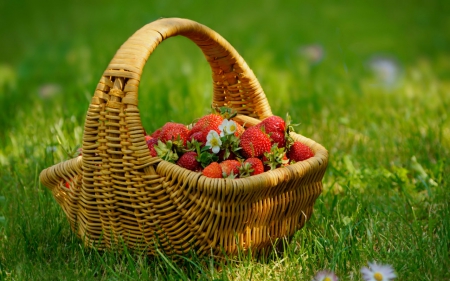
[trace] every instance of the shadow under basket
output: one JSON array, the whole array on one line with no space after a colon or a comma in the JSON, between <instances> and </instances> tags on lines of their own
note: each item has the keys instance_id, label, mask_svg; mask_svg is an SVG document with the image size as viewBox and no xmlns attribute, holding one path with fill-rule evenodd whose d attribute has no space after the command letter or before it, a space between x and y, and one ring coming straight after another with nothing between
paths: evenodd
<instances>
[{"instance_id":1,"label":"shadow under basket","mask_svg":"<svg viewBox=\"0 0 450 281\"><path fill-rule=\"evenodd\" d=\"M124 243L130 249L146 249L149 255L155 255L158 248L169 255L184 255L192 250L199 255L234 255L241 251L250 251L256 255L270 252L274 242L281 238L292 237L311 216L314 203L322 191L322 181L328 162L328 152L323 146L310 139L295 133L291 133L292 138L309 146L315 154L312 158L254 176L236 179L213 179L185 169L156 157L151 157L145 139L138 106L138 89L142 70L149 56L164 39L179 35L187 37L201 49L212 70L213 88L213 105L230 107L239 112L236 121L251 126L272 115L266 96L254 74L234 48L222 37L208 27L187 19L168 18L158 20L146 25L129 38L119 49L103 74L97 87L86 115L81 156L60 163L43 170L40 175L41 182L52 191L54 197L65 213L73 229L86 245L102 250Z\"/></svg>"}]
</instances>

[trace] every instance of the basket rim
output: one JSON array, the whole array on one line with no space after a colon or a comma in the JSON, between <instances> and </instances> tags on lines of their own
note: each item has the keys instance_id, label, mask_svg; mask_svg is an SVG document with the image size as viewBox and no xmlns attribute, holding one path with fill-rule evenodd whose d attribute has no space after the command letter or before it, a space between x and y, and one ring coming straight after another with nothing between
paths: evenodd
<instances>
[{"instance_id":1,"label":"basket rim","mask_svg":"<svg viewBox=\"0 0 450 281\"><path fill-rule=\"evenodd\" d=\"M328 164L328 151L320 144L311 139L300 134L291 132L291 135L297 140L309 146L314 151L314 156L306 160L297 162L293 164L264 172L260 174L251 176L244 178L236 178L232 179L228 178L210 178L205 176L200 172L191 171L175 164L161 159L161 160L157 165L157 171L162 172L158 167L165 166L174 174L187 174L188 177L197 178L199 185L199 191L210 193L223 189L226 195L232 192L230 188L234 191L245 193L255 192L278 185L280 180L290 180L295 177L298 178L308 174L311 170L316 169L325 171ZM251 183L256 181L265 182L271 182L273 183L269 186L262 184L257 186L260 188L255 189ZM207 184L200 184L206 181L207 181ZM160 158L156 156L155 158Z\"/></svg>"}]
</instances>

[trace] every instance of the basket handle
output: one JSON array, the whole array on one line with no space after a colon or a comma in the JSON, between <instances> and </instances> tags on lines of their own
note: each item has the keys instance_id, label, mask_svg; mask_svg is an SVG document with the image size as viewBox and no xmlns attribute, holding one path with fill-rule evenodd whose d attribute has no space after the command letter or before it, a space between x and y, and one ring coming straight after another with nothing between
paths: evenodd
<instances>
[{"instance_id":1,"label":"basket handle","mask_svg":"<svg viewBox=\"0 0 450 281\"><path fill-rule=\"evenodd\" d=\"M272 115L271 109L264 92L254 74L244 60L230 44L220 35L211 29L194 21L178 18L163 18L146 25L132 35L119 49L105 71L97 89L101 90L95 94L93 98L103 98L105 93L105 86L113 87L107 81L114 81L114 78L123 78L127 83L119 82L116 88L124 87L120 92L114 90L109 94L121 98L123 103L137 106L138 100L138 88L142 72L146 62L150 55L162 41L170 37L180 35L187 37L201 49L212 70L213 88L213 104L217 106L225 106L233 108L240 114L250 116L261 120Z\"/></svg>"}]
</instances>

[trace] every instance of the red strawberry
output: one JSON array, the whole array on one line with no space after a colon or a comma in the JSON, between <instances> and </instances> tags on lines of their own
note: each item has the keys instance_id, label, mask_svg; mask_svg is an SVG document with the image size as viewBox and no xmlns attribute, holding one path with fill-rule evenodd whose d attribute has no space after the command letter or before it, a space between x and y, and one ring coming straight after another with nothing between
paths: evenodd
<instances>
[{"instance_id":1,"label":"red strawberry","mask_svg":"<svg viewBox=\"0 0 450 281\"><path fill-rule=\"evenodd\" d=\"M283 118L282 118L278 116L270 116L257 125L256 126L260 127L264 127L264 131L268 134L275 132L279 132L284 134L286 128L286 124Z\"/></svg>"},{"instance_id":2,"label":"red strawberry","mask_svg":"<svg viewBox=\"0 0 450 281\"><path fill-rule=\"evenodd\" d=\"M154 147L154 146L158 144L158 140L157 138L153 138L149 136L145 136L146 142L150 152L150 154L152 157L156 157L157 156L157 152Z\"/></svg>"},{"instance_id":3,"label":"red strawberry","mask_svg":"<svg viewBox=\"0 0 450 281\"><path fill-rule=\"evenodd\" d=\"M185 153L178 159L177 164L178 165L189 170L194 171L198 171L200 168L200 164L197 160L197 153L193 151L190 151Z\"/></svg>"},{"instance_id":4,"label":"red strawberry","mask_svg":"<svg viewBox=\"0 0 450 281\"><path fill-rule=\"evenodd\" d=\"M182 141L182 145L185 145L188 138L189 130L184 124L177 123L171 122L167 122L161 129L161 131L159 139L164 143L170 140L171 141L175 141L179 139Z\"/></svg>"},{"instance_id":5,"label":"red strawberry","mask_svg":"<svg viewBox=\"0 0 450 281\"><path fill-rule=\"evenodd\" d=\"M223 177L228 178L234 178L238 176L239 174L239 169L241 165L241 164L239 161L235 160L226 160L220 163L221 169L222 169Z\"/></svg>"},{"instance_id":6,"label":"red strawberry","mask_svg":"<svg viewBox=\"0 0 450 281\"><path fill-rule=\"evenodd\" d=\"M244 161L244 162L240 168L239 173L240 171L240 177L246 177L263 173L264 172L264 168L263 163L259 158L249 158Z\"/></svg>"},{"instance_id":7,"label":"red strawberry","mask_svg":"<svg viewBox=\"0 0 450 281\"><path fill-rule=\"evenodd\" d=\"M276 143L277 143L278 148L281 148L286 146L285 132L273 132L269 134L272 141L271 143L272 145Z\"/></svg>"},{"instance_id":8,"label":"red strawberry","mask_svg":"<svg viewBox=\"0 0 450 281\"><path fill-rule=\"evenodd\" d=\"M271 148L271 141L269 136L262 131L259 127L253 126L244 131L241 137L240 145L242 149L242 153L245 158L259 157L263 155L265 152L269 152Z\"/></svg>"},{"instance_id":9,"label":"red strawberry","mask_svg":"<svg viewBox=\"0 0 450 281\"><path fill-rule=\"evenodd\" d=\"M200 139L196 139L204 144L206 144L206 137L210 130L213 130L220 134L219 126L222 122L223 121L223 117L221 115L217 114L211 113L200 118L194 125L191 130L189 136L190 140L192 135L198 132L202 133Z\"/></svg>"},{"instance_id":10,"label":"red strawberry","mask_svg":"<svg viewBox=\"0 0 450 281\"><path fill-rule=\"evenodd\" d=\"M154 138L159 139L161 134L162 128L160 128L158 129L151 134L151 137Z\"/></svg>"},{"instance_id":11,"label":"red strawberry","mask_svg":"<svg viewBox=\"0 0 450 281\"><path fill-rule=\"evenodd\" d=\"M194 140L193 139L200 143L202 143L203 147L206 143L206 135L203 139L203 132L199 131L198 132L192 133L190 132L188 139L190 141Z\"/></svg>"},{"instance_id":12,"label":"red strawberry","mask_svg":"<svg viewBox=\"0 0 450 281\"><path fill-rule=\"evenodd\" d=\"M314 156L314 154L310 148L306 145L298 141L295 141L290 147L287 155L290 160L295 162L302 161Z\"/></svg>"},{"instance_id":13,"label":"red strawberry","mask_svg":"<svg viewBox=\"0 0 450 281\"><path fill-rule=\"evenodd\" d=\"M212 178L223 178L222 171L222 169L219 163L217 162L213 162L204 168L202 172L204 176Z\"/></svg>"}]
</instances>

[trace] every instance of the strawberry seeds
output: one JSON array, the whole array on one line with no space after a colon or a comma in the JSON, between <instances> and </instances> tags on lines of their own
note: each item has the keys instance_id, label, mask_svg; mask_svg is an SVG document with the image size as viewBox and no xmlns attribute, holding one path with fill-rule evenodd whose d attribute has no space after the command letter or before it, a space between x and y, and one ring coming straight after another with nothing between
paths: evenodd
<instances>
[{"instance_id":1,"label":"strawberry seeds","mask_svg":"<svg viewBox=\"0 0 450 281\"><path fill-rule=\"evenodd\" d=\"M221 107L220 112L215 112L204 116L197 120L190 128L184 124L168 122L162 127L156 130L150 135L144 135L151 155L176 164L191 171L200 172L205 176L212 178L242 178L258 174L302 161L314 156L313 151L306 145L291 138L289 132L293 131L289 116L285 120L278 116L272 116L265 119L257 125L245 129L242 125L231 119L237 114L230 114L230 109Z\"/></svg>"}]
</instances>

